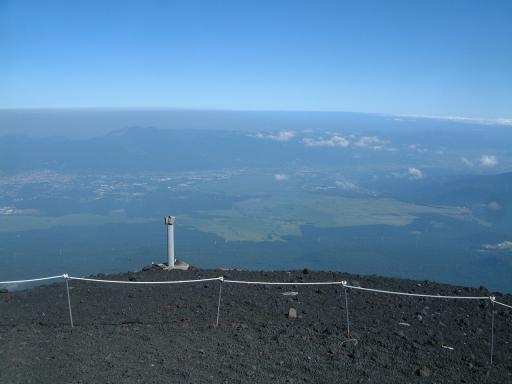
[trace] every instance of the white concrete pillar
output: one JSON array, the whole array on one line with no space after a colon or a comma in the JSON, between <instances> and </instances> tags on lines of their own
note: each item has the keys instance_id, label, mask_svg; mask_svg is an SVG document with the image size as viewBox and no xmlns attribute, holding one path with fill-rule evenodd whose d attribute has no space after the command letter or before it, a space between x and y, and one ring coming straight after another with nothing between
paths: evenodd
<instances>
[{"instance_id":1,"label":"white concrete pillar","mask_svg":"<svg viewBox=\"0 0 512 384\"><path fill-rule=\"evenodd\" d=\"M167 224L167 246L168 262L168 266L170 267L174 267L175 263L174 246L174 225L176 221L176 218L172 216L168 216L164 218L165 222L166 226Z\"/></svg>"}]
</instances>

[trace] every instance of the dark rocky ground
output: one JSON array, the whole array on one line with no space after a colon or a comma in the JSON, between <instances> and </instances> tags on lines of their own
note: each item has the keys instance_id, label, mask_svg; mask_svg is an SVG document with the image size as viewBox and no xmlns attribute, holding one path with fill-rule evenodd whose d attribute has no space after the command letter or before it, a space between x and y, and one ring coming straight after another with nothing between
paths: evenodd
<instances>
[{"instance_id":1,"label":"dark rocky ground","mask_svg":"<svg viewBox=\"0 0 512 384\"><path fill-rule=\"evenodd\" d=\"M119 286L72 281L71 292L75 327L72 331L69 326L65 289L62 283L17 292L0 294L0 383L331 383L512 383L512 310L495 306L495 350L493 367L489 368L491 332L491 304L487 301L462 301L401 297L355 291L349 291L349 307L352 333L359 344L343 343L346 335L345 306L341 287L253 286L224 284L219 328L214 328L219 282L174 286ZM418 293L488 296L490 292L485 290L370 276L366 277L326 272L261 272L198 270L166 272L152 269L143 272L109 276L114 279L159 280L200 278L223 275L232 279L278 281L305 281L346 280L363 286ZM498 295L497 300L511 304L512 295ZM297 319L286 316L290 308L297 309ZM282 295L288 291L300 292L295 296Z\"/></svg>"}]
</instances>

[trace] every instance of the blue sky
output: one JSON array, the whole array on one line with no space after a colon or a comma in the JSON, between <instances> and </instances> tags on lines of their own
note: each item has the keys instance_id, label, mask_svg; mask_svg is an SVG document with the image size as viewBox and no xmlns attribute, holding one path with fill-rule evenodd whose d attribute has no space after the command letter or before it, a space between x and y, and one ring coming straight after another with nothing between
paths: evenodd
<instances>
[{"instance_id":1,"label":"blue sky","mask_svg":"<svg viewBox=\"0 0 512 384\"><path fill-rule=\"evenodd\" d=\"M317 110L504 118L512 118L512 1L475 1L297 1L127 1L60 1L0 0L0 108L67 107L148 107L271 110Z\"/></svg>"}]
</instances>

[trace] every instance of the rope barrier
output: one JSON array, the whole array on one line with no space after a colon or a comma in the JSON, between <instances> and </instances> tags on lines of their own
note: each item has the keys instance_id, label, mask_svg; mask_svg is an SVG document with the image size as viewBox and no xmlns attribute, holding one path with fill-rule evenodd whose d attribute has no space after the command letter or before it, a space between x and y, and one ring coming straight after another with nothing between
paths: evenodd
<instances>
[{"instance_id":1,"label":"rope barrier","mask_svg":"<svg viewBox=\"0 0 512 384\"><path fill-rule=\"evenodd\" d=\"M340 285L344 287L347 330L347 338L342 344L346 342L354 342L357 346L357 340L351 337L349 312L348 303L348 289L351 289L386 294L417 297L440 299L490 300L492 305L491 310L491 337L490 360L490 368L493 364L494 342L494 303L512 309L512 305L510 305L496 301L495 296L455 296L411 293L383 290L350 285L345 281L313 282L274 282L254 281L226 280L223 276L210 278L187 280L163 281L135 281L109 280L70 276L66 274L61 275L23 280L7 281L0 281L0 284L15 284L44 281L59 279L65 279L65 283L71 328L74 327L70 295L69 280L113 284L158 285L197 283L216 281L220 282L217 307L217 313L215 327L218 327L219 323L222 289L223 283L227 283L253 285L278 285L282 286L297 285L305 286L332 285Z\"/></svg>"},{"instance_id":2,"label":"rope barrier","mask_svg":"<svg viewBox=\"0 0 512 384\"><path fill-rule=\"evenodd\" d=\"M226 283L254 285L301 285L305 286L324 285L341 285L344 287L352 289L379 293L408 296L429 298L448 299L489 300L499 305L512 309L512 306L495 300L495 297L479 296L453 296L411 293L383 290L350 285L345 281L311 282L276 282L231 280L218 277L190 280L162 281L135 281L113 280L98 279L81 277L69 276L65 274L55 276L37 278L31 279L7 281L0 281L0 284L15 284L44 281L65 278L65 279L90 282L121 284L169 284L196 283L212 281L222 281Z\"/></svg>"},{"instance_id":3,"label":"rope barrier","mask_svg":"<svg viewBox=\"0 0 512 384\"><path fill-rule=\"evenodd\" d=\"M0 281L0 284L16 284L25 283L42 281L58 279L63 278L66 276L64 275L57 275L59 276L44 277L40 278L28 279L23 280L5 281Z\"/></svg>"},{"instance_id":4,"label":"rope barrier","mask_svg":"<svg viewBox=\"0 0 512 384\"><path fill-rule=\"evenodd\" d=\"M495 303L511 309L512 309L512 306L507 304L502 303L495 300L491 300Z\"/></svg>"},{"instance_id":5,"label":"rope barrier","mask_svg":"<svg viewBox=\"0 0 512 384\"><path fill-rule=\"evenodd\" d=\"M163 281L135 281L113 280L98 279L81 277L70 276L64 274L55 276L37 278L31 279L7 281L0 281L0 284L15 284L44 281L64 278L65 279L90 282L121 284L171 284L198 283L212 281L222 281L226 283L253 285L301 285L305 286L324 285L341 285L344 287L352 289L379 293L417 297L446 299L488 300L499 305L512 309L512 306L495 300L495 297L479 296L454 296L410 293L368 288L350 285L345 281L311 282L282 282L250 281L234 280L224 279L222 276L218 277L189 280Z\"/></svg>"},{"instance_id":6,"label":"rope barrier","mask_svg":"<svg viewBox=\"0 0 512 384\"><path fill-rule=\"evenodd\" d=\"M346 282L342 282L342 286L352 289L388 294L409 296L430 298L447 299L457 299L480 300L493 300L487 296L478 296L474 297L468 296L449 296L426 294L420 294L400 292L383 290L353 286L346 284Z\"/></svg>"},{"instance_id":7,"label":"rope barrier","mask_svg":"<svg viewBox=\"0 0 512 384\"><path fill-rule=\"evenodd\" d=\"M228 283L241 284L264 285L340 285L343 283L341 282L271 282L251 281L229 280L225 279L224 282Z\"/></svg>"},{"instance_id":8,"label":"rope barrier","mask_svg":"<svg viewBox=\"0 0 512 384\"><path fill-rule=\"evenodd\" d=\"M142 281L133 281L111 280L105 280L99 279L85 278L69 276L69 279L72 280L92 282L106 283L121 284L145 284L149 285L158 284L171 284L192 283L196 283L212 281L217 281L222 280L222 277L209 278L192 280L168 281L154 281L150 282Z\"/></svg>"}]
</instances>

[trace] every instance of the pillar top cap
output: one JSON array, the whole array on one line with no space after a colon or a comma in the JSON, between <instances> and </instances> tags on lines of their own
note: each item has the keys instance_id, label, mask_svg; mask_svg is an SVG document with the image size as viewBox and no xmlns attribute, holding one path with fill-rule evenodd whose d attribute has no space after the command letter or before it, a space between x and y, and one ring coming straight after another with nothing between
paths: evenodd
<instances>
[{"instance_id":1,"label":"pillar top cap","mask_svg":"<svg viewBox=\"0 0 512 384\"><path fill-rule=\"evenodd\" d=\"M164 220L165 224L170 225L171 225L175 224L176 220L177 219L173 216L168 216L164 218Z\"/></svg>"}]
</instances>

